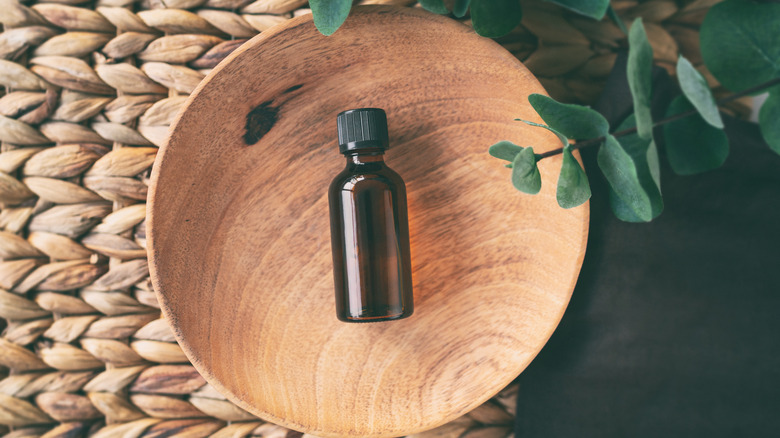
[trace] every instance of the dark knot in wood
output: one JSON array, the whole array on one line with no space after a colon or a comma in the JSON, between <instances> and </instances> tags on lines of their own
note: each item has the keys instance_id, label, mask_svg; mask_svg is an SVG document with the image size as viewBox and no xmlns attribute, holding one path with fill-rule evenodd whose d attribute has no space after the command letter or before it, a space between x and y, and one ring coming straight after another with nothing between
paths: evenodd
<instances>
[{"instance_id":1,"label":"dark knot in wood","mask_svg":"<svg viewBox=\"0 0 780 438\"><path fill-rule=\"evenodd\" d=\"M248 113L246 124L246 132L244 139L246 145L250 146L255 144L268 132L269 132L278 119L278 115L279 109L272 106L273 101L267 101L258 106Z\"/></svg>"}]
</instances>

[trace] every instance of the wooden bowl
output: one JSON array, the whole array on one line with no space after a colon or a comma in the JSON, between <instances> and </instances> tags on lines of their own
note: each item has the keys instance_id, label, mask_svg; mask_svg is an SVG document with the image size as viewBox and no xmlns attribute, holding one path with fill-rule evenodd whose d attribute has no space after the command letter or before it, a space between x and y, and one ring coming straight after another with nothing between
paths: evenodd
<instances>
[{"instance_id":1,"label":"wooden bowl","mask_svg":"<svg viewBox=\"0 0 780 438\"><path fill-rule=\"evenodd\" d=\"M521 195L510 184L510 170L486 152L489 145L505 138L540 152L560 145L548 132L512 120L516 117L541 121L526 100L529 93L545 93L537 80L506 50L455 21L418 9L375 6L356 8L340 30L328 38L317 33L309 14L264 32L242 46L212 72L187 101L155 163L150 200L150 252L152 277L162 308L186 354L205 378L231 401L263 419L319 436L398 436L428 429L449 421L478 406L511 382L542 348L560 320L571 295L584 255L588 223L588 205L569 210L558 208L554 194L561 157L541 161L543 188L538 196ZM326 192L329 182L345 165L336 145L336 114L357 107L382 107L388 112L391 147L385 159L407 182L416 314L404 321L349 325L336 320Z\"/></svg>"}]
</instances>

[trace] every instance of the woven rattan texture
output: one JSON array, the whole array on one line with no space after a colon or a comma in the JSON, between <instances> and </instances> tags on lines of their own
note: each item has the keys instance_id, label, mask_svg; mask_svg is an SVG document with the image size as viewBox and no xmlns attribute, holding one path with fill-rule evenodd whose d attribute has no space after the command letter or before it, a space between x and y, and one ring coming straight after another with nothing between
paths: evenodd
<instances>
[{"instance_id":1,"label":"woven rattan texture","mask_svg":"<svg viewBox=\"0 0 780 438\"><path fill-rule=\"evenodd\" d=\"M0 325L0 434L10 437L188 437L301 436L297 433L263 422L233 405L210 387L187 361L161 314L149 281L145 248L145 206L150 168L173 118L187 96L211 68L250 37L296 15L308 13L306 0L119 0L35 2L0 0L0 82L4 87L0 99ZM526 1L523 25L498 41L528 65L554 97L571 102L592 102L598 95L620 47L625 47L624 35L611 21L596 22L573 15L549 3ZM673 67L679 52L700 65L697 28L712 0L630 2L612 3L625 19L643 15L658 65ZM502 437L510 435L517 385L510 385L499 395L467 416L423 436L460 437ZM413 4L392 0L372 3Z\"/></svg>"}]
</instances>

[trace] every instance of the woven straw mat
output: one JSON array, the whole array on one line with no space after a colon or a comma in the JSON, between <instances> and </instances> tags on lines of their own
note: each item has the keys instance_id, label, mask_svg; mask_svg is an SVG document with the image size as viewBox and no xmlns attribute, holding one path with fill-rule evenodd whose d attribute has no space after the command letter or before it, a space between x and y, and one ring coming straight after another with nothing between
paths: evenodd
<instances>
[{"instance_id":1,"label":"woven straw mat","mask_svg":"<svg viewBox=\"0 0 780 438\"><path fill-rule=\"evenodd\" d=\"M187 361L161 314L150 284L146 258L145 207L150 169L170 123L186 97L213 66L249 38L296 15L308 13L306 0L123 0L28 2L0 0L0 81L4 87L0 99L0 330L0 434L13 437L287 437L302 435L262 421L232 404L208 385ZM597 22L568 13L551 3L524 2L524 24L499 41L535 73L552 96L568 102L594 102L614 61L616 50L626 46L624 34L610 21ZM698 29L705 12L714 0L614 1L613 6L627 21L642 15L658 64L673 70L679 52L699 66ZM510 436L517 385L513 384L470 414L421 436L488 438ZM374 1L410 5L413 1Z\"/></svg>"}]
</instances>

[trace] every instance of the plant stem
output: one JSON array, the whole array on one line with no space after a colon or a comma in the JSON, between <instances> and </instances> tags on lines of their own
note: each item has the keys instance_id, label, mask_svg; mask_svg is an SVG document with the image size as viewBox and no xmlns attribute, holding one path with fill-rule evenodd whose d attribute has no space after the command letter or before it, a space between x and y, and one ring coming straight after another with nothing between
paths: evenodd
<instances>
[{"instance_id":1,"label":"plant stem","mask_svg":"<svg viewBox=\"0 0 780 438\"><path fill-rule=\"evenodd\" d=\"M737 99L766 89L776 85L780 84L780 77L771 80L737 93L732 94L716 101L716 105L720 106ZM697 110L693 109L688 111L671 116L658 121L653 124L654 128L689 116L697 113ZM607 138L603 136L596 138L590 139L575 143L570 147L572 150L585 148L600 144ZM537 161L549 157L563 153L563 148L559 148L536 155ZM638 129L635 127L612 133L615 138L635 133Z\"/></svg>"}]
</instances>

